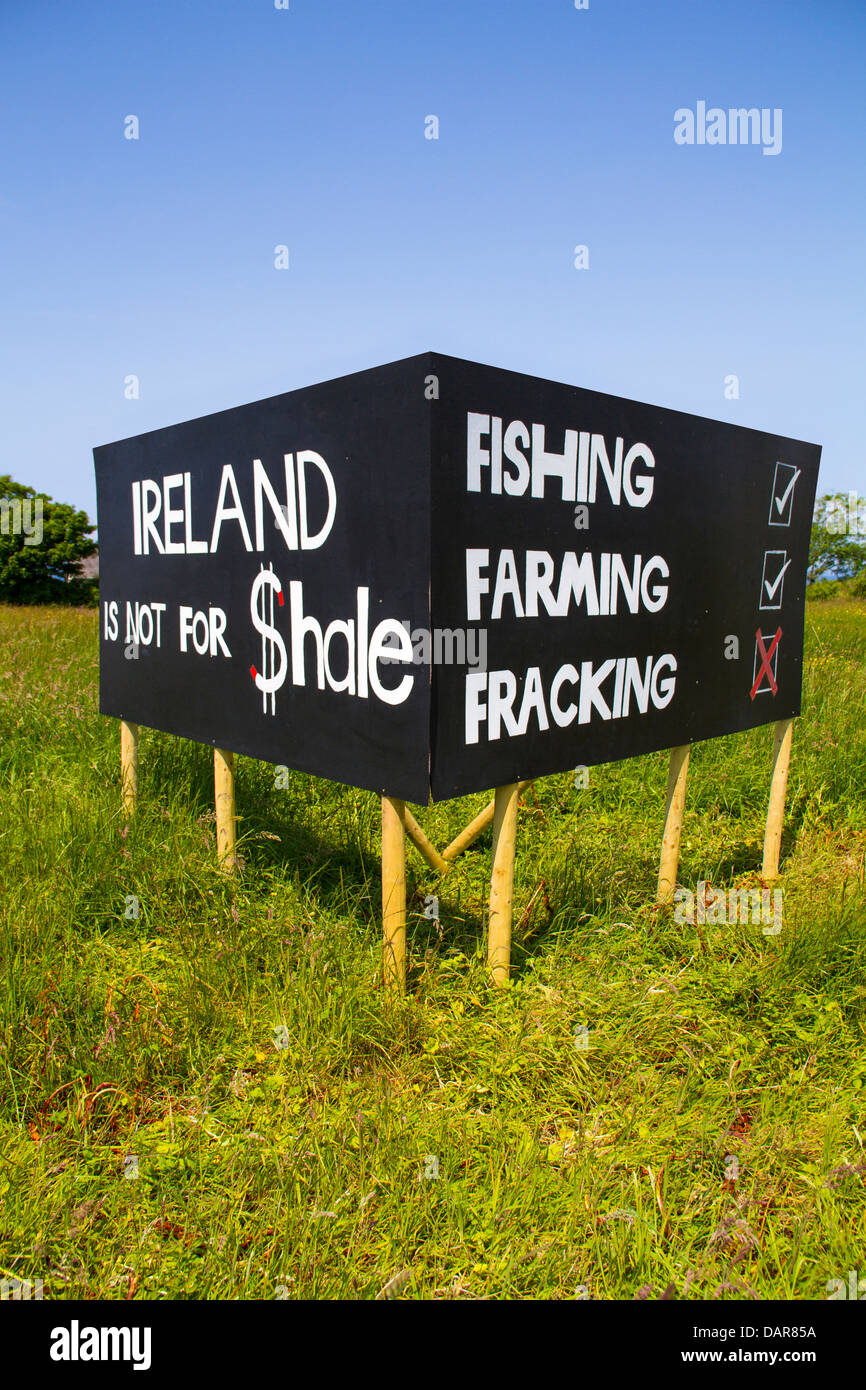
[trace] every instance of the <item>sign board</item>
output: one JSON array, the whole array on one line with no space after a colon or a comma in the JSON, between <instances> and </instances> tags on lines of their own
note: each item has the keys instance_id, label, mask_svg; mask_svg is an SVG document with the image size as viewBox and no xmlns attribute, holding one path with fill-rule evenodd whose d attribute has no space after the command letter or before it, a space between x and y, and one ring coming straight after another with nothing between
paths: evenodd
<instances>
[{"instance_id":1,"label":"sign board","mask_svg":"<svg viewBox=\"0 0 866 1390\"><path fill-rule=\"evenodd\" d=\"M432 353L415 357L95 449L100 550L101 712L328 778L422 803L739 731L800 713L806 565L820 454L818 446Z\"/></svg>"}]
</instances>

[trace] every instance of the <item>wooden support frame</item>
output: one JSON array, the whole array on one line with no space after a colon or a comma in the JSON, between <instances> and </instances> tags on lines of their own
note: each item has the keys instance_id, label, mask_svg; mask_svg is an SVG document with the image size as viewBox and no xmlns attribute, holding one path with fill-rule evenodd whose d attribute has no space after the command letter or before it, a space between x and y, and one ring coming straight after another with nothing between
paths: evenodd
<instances>
[{"instance_id":1,"label":"wooden support frame","mask_svg":"<svg viewBox=\"0 0 866 1390\"><path fill-rule=\"evenodd\" d=\"M442 859L450 863L476 840L494 820L495 816L495 797L442 852ZM532 784L531 779L517 783L519 794L523 792Z\"/></svg>"},{"instance_id":2,"label":"wooden support frame","mask_svg":"<svg viewBox=\"0 0 866 1390\"><path fill-rule=\"evenodd\" d=\"M121 741L121 777L122 805L124 815L131 818L135 812L138 792L138 763L139 725L121 719L120 723Z\"/></svg>"},{"instance_id":3,"label":"wooden support frame","mask_svg":"<svg viewBox=\"0 0 866 1390\"><path fill-rule=\"evenodd\" d=\"M498 788L493 799L454 840L443 853L439 853L401 798L381 796L382 814L382 877L383 975L386 992L392 994L405 993L407 974L406 927L406 837L411 840L433 870L443 877L453 866L453 862L493 821L494 835L488 938L488 960L494 981L498 986L507 983L510 965L514 861L515 857L517 808L520 794L532 784L530 780Z\"/></svg>"},{"instance_id":4,"label":"wooden support frame","mask_svg":"<svg viewBox=\"0 0 866 1390\"><path fill-rule=\"evenodd\" d=\"M383 930L384 982L386 994L393 996L405 993L407 974L406 945L406 885L405 840L406 810L404 800L382 795L382 908Z\"/></svg>"},{"instance_id":5,"label":"wooden support frame","mask_svg":"<svg viewBox=\"0 0 866 1390\"><path fill-rule=\"evenodd\" d=\"M214 747L214 770L217 854L219 868L226 873L234 873L238 866L236 850L236 806L234 753Z\"/></svg>"},{"instance_id":6,"label":"wooden support frame","mask_svg":"<svg viewBox=\"0 0 866 1390\"><path fill-rule=\"evenodd\" d=\"M669 904L673 899L676 887L690 748L690 744L672 748L670 754L665 821L662 843L657 893L658 904Z\"/></svg>"},{"instance_id":7,"label":"wooden support frame","mask_svg":"<svg viewBox=\"0 0 866 1390\"><path fill-rule=\"evenodd\" d=\"M450 865L434 846L404 803L403 818L403 824L406 833L432 869L441 876L449 871Z\"/></svg>"},{"instance_id":8,"label":"wooden support frame","mask_svg":"<svg viewBox=\"0 0 866 1390\"><path fill-rule=\"evenodd\" d=\"M494 836L488 931L488 963L494 984L498 987L506 986L509 977L511 950L514 869L516 838L517 812L521 784L513 783L497 788L494 799Z\"/></svg>"},{"instance_id":9,"label":"wooden support frame","mask_svg":"<svg viewBox=\"0 0 866 1390\"><path fill-rule=\"evenodd\" d=\"M791 756L793 729L793 717L776 722L774 729L773 767L764 841L762 875L763 880L771 880L778 877L786 795Z\"/></svg>"},{"instance_id":10,"label":"wooden support frame","mask_svg":"<svg viewBox=\"0 0 866 1390\"><path fill-rule=\"evenodd\" d=\"M404 994L407 978L406 923L406 839L407 835L430 866L441 877L449 872L455 859L493 823L494 830L488 925L488 964L494 985L501 987L507 984L510 972L517 814L520 795L533 783L531 779L498 787L492 800L440 854L401 799L382 795L382 902L385 992ZM671 903L676 888L690 749L690 745L681 745L670 751L665 820L660 861L657 898L659 904ZM772 777L764 843L762 875L765 881L777 878L793 735L793 717L775 723ZM238 870L234 753L214 747L214 776L218 863L223 871L232 873ZM138 790L138 724L121 719L121 784L124 815L133 816Z\"/></svg>"}]
</instances>

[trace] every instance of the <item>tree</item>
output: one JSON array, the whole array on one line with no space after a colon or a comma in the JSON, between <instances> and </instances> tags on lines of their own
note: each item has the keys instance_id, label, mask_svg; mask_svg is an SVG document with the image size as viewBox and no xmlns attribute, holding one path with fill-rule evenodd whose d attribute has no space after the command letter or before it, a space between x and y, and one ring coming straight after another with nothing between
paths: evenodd
<instances>
[{"instance_id":1,"label":"tree","mask_svg":"<svg viewBox=\"0 0 866 1390\"><path fill-rule=\"evenodd\" d=\"M866 507L862 501L858 502L855 494L839 494L825 494L817 500L812 526L807 575L808 583L814 583L820 580L847 579L866 571Z\"/></svg>"},{"instance_id":2,"label":"tree","mask_svg":"<svg viewBox=\"0 0 866 1390\"><path fill-rule=\"evenodd\" d=\"M80 562L96 553L97 547L90 535L95 529L85 513L13 480L10 475L0 475L0 602L25 604L59 603L68 604L91 604L97 601L97 580L79 575Z\"/></svg>"}]
</instances>

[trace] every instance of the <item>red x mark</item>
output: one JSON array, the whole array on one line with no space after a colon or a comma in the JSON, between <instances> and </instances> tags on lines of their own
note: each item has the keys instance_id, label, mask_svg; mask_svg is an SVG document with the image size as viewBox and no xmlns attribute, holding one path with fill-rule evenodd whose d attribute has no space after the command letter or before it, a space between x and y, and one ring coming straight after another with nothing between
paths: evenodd
<instances>
[{"instance_id":1,"label":"red x mark","mask_svg":"<svg viewBox=\"0 0 866 1390\"><path fill-rule=\"evenodd\" d=\"M766 674L773 694L777 694L778 686L770 664L772 656L782 636L782 630L780 626L772 638L769 648L765 647L763 637L759 629L756 633L756 639L761 659L761 665L750 693L750 698L754 700L764 675Z\"/></svg>"}]
</instances>

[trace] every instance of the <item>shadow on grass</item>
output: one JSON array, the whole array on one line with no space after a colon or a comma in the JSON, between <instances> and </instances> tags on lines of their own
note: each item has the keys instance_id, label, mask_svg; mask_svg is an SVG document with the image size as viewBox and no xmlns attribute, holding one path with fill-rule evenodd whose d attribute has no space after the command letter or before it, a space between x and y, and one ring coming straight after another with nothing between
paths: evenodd
<instances>
[{"instance_id":1,"label":"shadow on grass","mask_svg":"<svg viewBox=\"0 0 866 1390\"><path fill-rule=\"evenodd\" d=\"M341 794L351 790L293 773L288 788L275 794L260 771L242 763L237 778L238 852L244 863L244 888L253 896L268 896L275 877L297 878L323 907L344 912L349 905L363 917L369 917L379 888L371 890L371 874L378 880L380 869L378 854L372 859L362 836L351 837ZM164 803L182 804L190 817L213 819L214 789L212 751L207 747L174 739L166 746L156 739L148 754L142 787L145 796ZM338 835L327 829L316 829L310 822L324 811L340 829Z\"/></svg>"}]
</instances>

